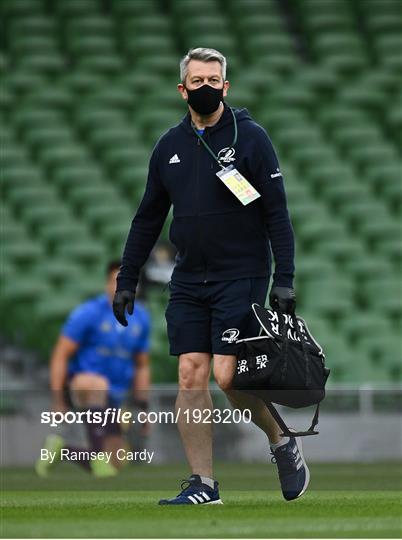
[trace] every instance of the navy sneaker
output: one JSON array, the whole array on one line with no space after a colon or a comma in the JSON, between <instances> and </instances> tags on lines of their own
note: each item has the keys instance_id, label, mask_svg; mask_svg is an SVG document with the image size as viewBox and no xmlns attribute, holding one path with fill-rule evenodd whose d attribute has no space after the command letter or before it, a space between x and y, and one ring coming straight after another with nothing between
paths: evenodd
<instances>
[{"instance_id":1,"label":"navy sneaker","mask_svg":"<svg viewBox=\"0 0 402 540\"><path fill-rule=\"evenodd\" d=\"M308 486L310 478L310 473L304 458L302 450L302 446L300 438L290 437L288 443L279 447L274 451L271 450L272 457L271 462L277 465L280 482L283 495L286 500L293 500L303 495Z\"/></svg>"},{"instance_id":2,"label":"navy sneaker","mask_svg":"<svg viewBox=\"0 0 402 540\"><path fill-rule=\"evenodd\" d=\"M202 483L199 475L194 474L189 477L189 480L182 480L181 487L182 491L176 497L169 499L162 499L159 501L159 505L178 505L183 504L187 505L204 504L223 504L219 495L218 482L214 481L214 489L212 489L207 485Z\"/></svg>"}]
</instances>

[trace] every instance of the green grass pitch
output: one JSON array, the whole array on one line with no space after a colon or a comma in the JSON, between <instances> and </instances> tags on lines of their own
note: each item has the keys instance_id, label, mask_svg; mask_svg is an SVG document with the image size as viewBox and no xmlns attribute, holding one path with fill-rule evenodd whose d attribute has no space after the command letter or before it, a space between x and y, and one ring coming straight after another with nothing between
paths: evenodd
<instances>
[{"instance_id":1,"label":"green grass pitch","mask_svg":"<svg viewBox=\"0 0 402 540\"><path fill-rule=\"evenodd\" d=\"M312 478L308 492L298 501L285 502L280 493L274 467L267 464L229 464L217 463L216 474L221 484L222 506L157 507L157 500L163 496L172 496L178 492L178 479L186 477L187 472L185 466L132 466L123 471L119 477L108 480L97 480L68 465L59 466L48 480L37 479L29 469L8 469L2 471L2 517L1 536L10 538L89 537L195 538L199 537L258 538L326 538L354 537L359 538L400 538L402 533L401 463L373 464L317 464L311 466Z\"/></svg>"}]
</instances>

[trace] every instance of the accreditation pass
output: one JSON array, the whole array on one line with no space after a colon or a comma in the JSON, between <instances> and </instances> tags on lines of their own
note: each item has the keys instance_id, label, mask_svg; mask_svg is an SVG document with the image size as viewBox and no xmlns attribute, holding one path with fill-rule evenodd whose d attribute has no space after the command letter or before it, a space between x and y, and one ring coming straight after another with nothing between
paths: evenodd
<instances>
[{"instance_id":1,"label":"accreditation pass","mask_svg":"<svg viewBox=\"0 0 402 540\"><path fill-rule=\"evenodd\" d=\"M218 172L216 174L229 189L238 199L244 206L261 196L255 189L232 164Z\"/></svg>"}]
</instances>

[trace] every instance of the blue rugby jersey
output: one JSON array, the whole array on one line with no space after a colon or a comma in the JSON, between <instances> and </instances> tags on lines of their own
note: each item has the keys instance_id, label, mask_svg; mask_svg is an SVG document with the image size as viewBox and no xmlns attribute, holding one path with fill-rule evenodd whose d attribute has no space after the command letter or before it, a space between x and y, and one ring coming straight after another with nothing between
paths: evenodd
<instances>
[{"instance_id":1,"label":"blue rugby jersey","mask_svg":"<svg viewBox=\"0 0 402 540\"><path fill-rule=\"evenodd\" d=\"M149 351L150 317L146 309L140 302L136 301L133 315L127 315L128 326L124 327L118 323L113 314L112 307L106 294L101 294L77 306L70 314L62 329L61 334L79 344L79 349L69 362L69 376L83 372L99 373L109 380L111 396L123 395L130 388L135 372L134 354Z\"/></svg>"}]
</instances>

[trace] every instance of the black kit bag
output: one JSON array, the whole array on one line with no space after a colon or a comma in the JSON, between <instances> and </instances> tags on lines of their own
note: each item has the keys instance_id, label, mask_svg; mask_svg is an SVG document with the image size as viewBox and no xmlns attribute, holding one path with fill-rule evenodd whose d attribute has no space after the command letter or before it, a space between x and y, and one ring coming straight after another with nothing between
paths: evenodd
<instances>
[{"instance_id":1,"label":"black kit bag","mask_svg":"<svg viewBox=\"0 0 402 540\"><path fill-rule=\"evenodd\" d=\"M318 423L319 405L325 396L325 384L330 372L325 366L325 357L321 347L312 336L305 321L301 317L285 314L280 311L275 311L253 304L252 309L266 335L237 340L237 367L233 381L233 388L256 396L262 399L283 431L282 436L304 436L318 434L314 429ZM316 410L310 427L307 431L291 432L272 403L294 408L302 408L316 404Z\"/></svg>"}]
</instances>

